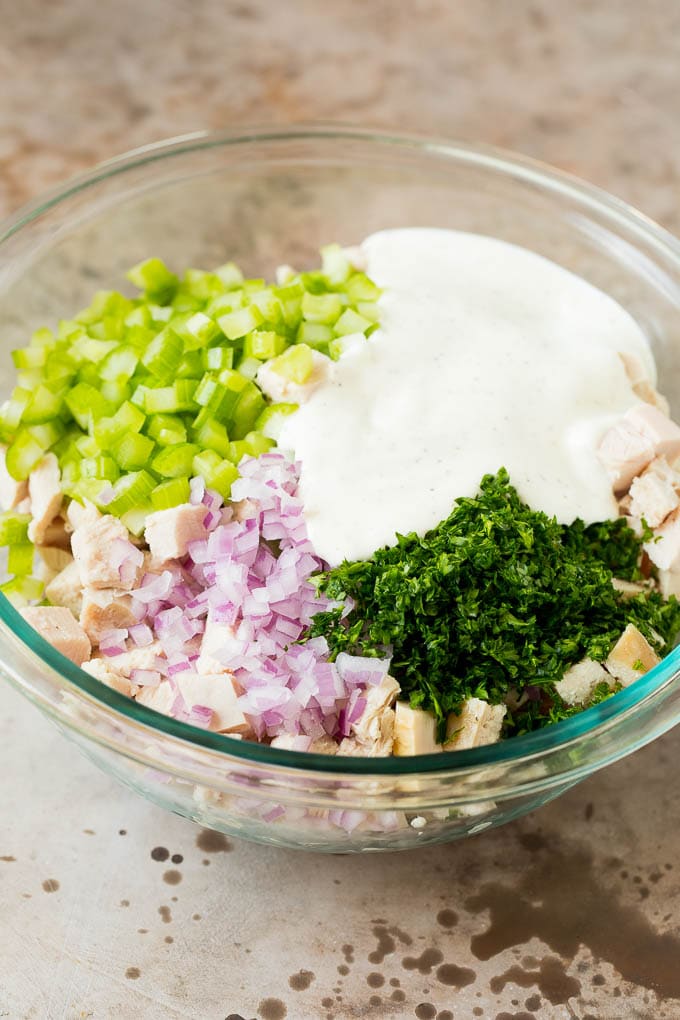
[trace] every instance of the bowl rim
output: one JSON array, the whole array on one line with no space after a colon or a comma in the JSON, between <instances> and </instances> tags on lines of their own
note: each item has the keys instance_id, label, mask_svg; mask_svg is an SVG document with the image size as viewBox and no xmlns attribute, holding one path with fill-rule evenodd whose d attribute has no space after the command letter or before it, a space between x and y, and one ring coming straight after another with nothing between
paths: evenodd
<instances>
[{"instance_id":1,"label":"bowl rim","mask_svg":"<svg viewBox=\"0 0 680 1020\"><path fill-rule=\"evenodd\" d=\"M106 686L59 653L27 624L4 594L0 593L0 622L77 694L85 695L89 703L114 712L117 722L131 722L177 741L247 762L329 774L398 776L428 773L459 773L497 765L508 765L558 751L587 736L606 731L624 720L643 703L669 688L680 673L680 645L642 678L600 704L537 731L478 748L405 757L370 758L338 757L281 749L208 731L152 710ZM599 187L535 159L497 147L410 133L393 132L339 123L315 122L280 126L240 127L218 132L198 131L146 144L102 162L31 201L0 222L0 266L2 262L2 245L32 222L70 198L85 192L99 183L149 164L209 149L294 141L334 141L355 142L436 156L500 172L606 214L610 220L624 225L658 252L673 260L680 271L680 240L643 213ZM67 714L57 713L65 725L72 725ZM633 740L617 758L638 746Z\"/></svg>"}]
</instances>

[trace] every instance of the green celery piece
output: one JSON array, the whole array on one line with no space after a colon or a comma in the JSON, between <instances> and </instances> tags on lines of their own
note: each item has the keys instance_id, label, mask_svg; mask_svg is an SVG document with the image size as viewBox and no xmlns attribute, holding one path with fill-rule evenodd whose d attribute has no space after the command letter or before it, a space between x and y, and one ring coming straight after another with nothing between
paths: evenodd
<instances>
[{"instance_id":1,"label":"green celery piece","mask_svg":"<svg viewBox=\"0 0 680 1020\"><path fill-rule=\"evenodd\" d=\"M43 368L47 359L48 351L46 347L28 347L12 351L12 359L17 370L30 370Z\"/></svg>"},{"instance_id":2,"label":"green celery piece","mask_svg":"<svg viewBox=\"0 0 680 1020\"><path fill-rule=\"evenodd\" d=\"M111 443L123 433L136 433L141 431L146 421L146 416L140 409L128 401L124 401L117 410L113 416L101 418L92 425L92 436L100 449L108 449Z\"/></svg>"},{"instance_id":3,"label":"green celery piece","mask_svg":"<svg viewBox=\"0 0 680 1020\"><path fill-rule=\"evenodd\" d=\"M191 474L194 458L200 453L200 449L197 445L189 443L181 443L163 448L154 458L151 463L152 470L157 474L165 478L173 478L186 477Z\"/></svg>"},{"instance_id":4,"label":"green celery piece","mask_svg":"<svg viewBox=\"0 0 680 1020\"><path fill-rule=\"evenodd\" d=\"M69 476L69 481L78 481L79 478L100 479L112 482L116 481L120 476L121 472L119 466L113 458L109 456L101 455L100 456L83 458L78 465L78 473ZM62 480L63 482L64 471L62 471Z\"/></svg>"},{"instance_id":5,"label":"green celery piece","mask_svg":"<svg viewBox=\"0 0 680 1020\"><path fill-rule=\"evenodd\" d=\"M245 440L245 438L241 438L230 442L229 446L229 450L227 458L233 465L238 465L243 457L252 455L250 446Z\"/></svg>"},{"instance_id":6,"label":"green celery piece","mask_svg":"<svg viewBox=\"0 0 680 1020\"><path fill-rule=\"evenodd\" d=\"M174 382L171 386L155 388L144 387L143 399L144 407L147 414L166 413L174 413L193 410L195 405L194 396L197 384L194 380L181 379Z\"/></svg>"},{"instance_id":7,"label":"green celery piece","mask_svg":"<svg viewBox=\"0 0 680 1020\"><path fill-rule=\"evenodd\" d=\"M306 292L302 299L302 314L304 319L310 322L326 324L333 324L341 315L343 308L342 298L336 293L315 294Z\"/></svg>"},{"instance_id":8,"label":"green celery piece","mask_svg":"<svg viewBox=\"0 0 680 1020\"><path fill-rule=\"evenodd\" d=\"M7 563L7 572L18 577L30 576L33 572L34 556L34 546L32 542L15 543L9 547Z\"/></svg>"},{"instance_id":9,"label":"green celery piece","mask_svg":"<svg viewBox=\"0 0 680 1020\"><path fill-rule=\"evenodd\" d=\"M6 451L6 466L11 477L18 481L26 480L44 454L46 447L41 443L26 429L20 429Z\"/></svg>"},{"instance_id":10,"label":"green celery piece","mask_svg":"<svg viewBox=\"0 0 680 1020\"><path fill-rule=\"evenodd\" d=\"M145 529L148 516L153 512L154 508L152 504L148 502L124 512L120 517L121 521L132 535L136 537L141 537Z\"/></svg>"},{"instance_id":11,"label":"green celery piece","mask_svg":"<svg viewBox=\"0 0 680 1020\"><path fill-rule=\"evenodd\" d=\"M275 440L265 435L259 431L251 431L245 436L243 441L246 443L248 449L252 456L256 457L274 447L276 444Z\"/></svg>"},{"instance_id":12,"label":"green celery piece","mask_svg":"<svg viewBox=\"0 0 680 1020\"><path fill-rule=\"evenodd\" d=\"M165 414L152 415L148 420L146 431L149 436L162 446L168 446L187 442L187 430L180 416Z\"/></svg>"},{"instance_id":13,"label":"green celery piece","mask_svg":"<svg viewBox=\"0 0 680 1020\"><path fill-rule=\"evenodd\" d=\"M0 592L7 597L16 608L21 608L41 598L43 593L43 582L33 577L16 577L8 580L0 586Z\"/></svg>"},{"instance_id":14,"label":"green celery piece","mask_svg":"<svg viewBox=\"0 0 680 1020\"><path fill-rule=\"evenodd\" d=\"M305 344L300 343L288 349L282 354L268 363L269 367L284 378L296 384L303 384L309 380L313 370L313 361L311 348Z\"/></svg>"},{"instance_id":15,"label":"green celery piece","mask_svg":"<svg viewBox=\"0 0 680 1020\"><path fill-rule=\"evenodd\" d=\"M262 362L255 358L251 357L244 357L238 362L237 370L243 377L250 381L254 381L256 378L262 363Z\"/></svg>"},{"instance_id":16,"label":"green celery piece","mask_svg":"<svg viewBox=\"0 0 680 1020\"><path fill-rule=\"evenodd\" d=\"M134 374L139 362L139 357L133 347L118 345L104 360L100 367L99 372L102 379L112 381L122 379L129 380Z\"/></svg>"},{"instance_id":17,"label":"green celery piece","mask_svg":"<svg viewBox=\"0 0 680 1020\"><path fill-rule=\"evenodd\" d=\"M53 392L44 385L40 384L34 390L31 400L24 410L22 416L22 423L26 425L37 424L48 422L59 415L63 405L63 394Z\"/></svg>"},{"instance_id":18,"label":"green celery piece","mask_svg":"<svg viewBox=\"0 0 680 1020\"><path fill-rule=\"evenodd\" d=\"M250 298L251 304L257 308L262 316L264 321L273 324L277 324L283 321L283 308L273 288L265 288L250 294Z\"/></svg>"},{"instance_id":19,"label":"green celery piece","mask_svg":"<svg viewBox=\"0 0 680 1020\"><path fill-rule=\"evenodd\" d=\"M235 439L240 439L253 429L258 418L265 406L265 401L261 392L255 384L249 383L242 391L231 417L232 426L231 430Z\"/></svg>"},{"instance_id":20,"label":"green celery piece","mask_svg":"<svg viewBox=\"0 0 680 1020\"><path fill-rule=\"evenodd\" d=\"M229 449L229 439L227 430L223 424L213 419L211 419L198 428L193 430L193 437L200 448L213 450L223 457L227 457Z\"/></svg>"},{"instance_id":21,"label":"green celery piece","mask_svg":"<svg viewBox=\"0 0 680 1020\"><path fill-rule=\"evenodd\" d=\"M245 337L243 352L246 358L255 358L262 361L268 360L282 353L288 345L285 337L273 331L260 331L254 330Z\"/></svg>"},{"instance_id":22,"label":"green celery piece","mask_svg":"<svg viewBox=\"0 0 680 1020\"><path fill-rule=\"evenodd\" d=\"M238 478L239 474L237 467L228 460L223 460L220 465L211 470L206 480L206 485L227 500L230 496L232 483Z\"/></svg>"},{"instance_id":23,"label":"green celery piece","mask_svg":"<svg viewBox=\"0 0 680 1020\"><path fill-rule=\"evenodd\" d=\"M28 390L19 387L15 387L9 400L5 401L0 408L0 422L3 428L11 433L17 429L21 422L24 411L30 403L33 394Z\"/></svg>"},{"instance_id":24,"label":"green celery piece","mask_svg":"<svg viewBox=\"0 0 680 1020\"><path fill-rule=\"evenodd\" d=\"M250 306L233 311L219 317L217 321L220 328L227 338L231 340L239 339L260 326L264 320L262 315L255 305Z\"/></svg>"},{"instance_id":25,"label":"green celery piece","mask_svg":"<svg viewBox=\"0 0 680 1020\"><path fill-rule=\"evenodd\" d=\"M233 368L234 351L233 347L216 346L201 352L204 371L209 371L219 372L223 370Z\"/></svg>"},{"instance_id":26,"label":"green celery piece","mask_svg":"<svg viewBox=\"0 0 680 1020\"><path fill-rule=\"evenodd\" d=\"M187 269L181 282L180 293L187 294L201 302L205 302L224 291L224 285L220 277L215 273L192 269Z\"/></svg>"},{"instance_id":27,"label":"green celery piece","mask_svg":"<svg viewBox=\"0 0 680 1020\"><path fill-rule=\"evenodd\" d=\"M325 348L334 337L334 332L332 327L322 323L302 321L297 331L296 338L298 343L304 343L311 347L316 349Z\"/></svg>"},{"instance_id":28,"label":"green celery piece","mask_svg":"<svg viewBox=\"0 0 680 1020\"><path fill-rule=\"evenodd\" d=\"M113 486L114 498L106 506L105 512L118 516L146 504L152 491L157 485L155 478L146 470L139 471L123 475Z\"/></svg>"},{"instance_id":29,"label":"green celery piece","mask_svg":"<svg viewBox=\"0 0 680 1020\"><path fill-rule=\"evenodd\" d=\"M298 405L293 403L276 403L270 405L263 410L259 416L255 424L256 430L271 440L278 441L279 436L285 422L290 415L298 410Z\"/></svg>"},{"instance_id":30,"label":"green celery piece","mask_svg":"<svg viewBox=\"0 0 680 1020\"><path fill-rule=\"evenodd\" d=\"M111 446L111 452L118 465L125 471L136 471L146 466L150 459L155 448L155 444L153 440L139 433L126 433L113 442Z\"/></svg>"},{"instance_id":31,"label":"green celery piece","mask_svg":"<svg viewBox=\"0 0 680 1020\"><path fill-rule=\"evenodd\" d=\"M351 333L331 340L328 345L328 351L329 355L333 360L337 360L349 351L355 349L359 346L363 346L366 340L364 333Z\"/></svg>"},{"instance_id":32,"label":"green celery piece","mask_svg":"<svg viewBox=\"0 0 680 1020\"><path fill-rule=\"evenodd\" d=\"M31 514L21 514L14 511L6 511L0 515L0 547L4 547L28 542L28 526L31 520Z\"/></svg>"},{"instance_id":33,"label":"green celery piece","mask_svg":"<svg viewBox=\"0 0 680 1020\"><path fill-rule=\"evenodd\" d=\"M382 291L363 271L352 275L347 282L345 286L345 290L348 296L350 303L355 304L359 302L375 302L381 296Z\"/></svg>"},{"instance_id":34,"label":"green celery piece","mask_svg":"<svg viewBox=\"0 0 680 1020\"><path fill-rule=\"evenodd\" d=\"M209 478L212 472L216 470L222 463L222 459L219 454L212 450L205 450L194 457L192 467L192 474L202 477L207 484Z\"/></svg>"},{"instance_id":35,"label":"green celery piece","mask_svg":"<svg viewBox=\"0 0 680 1020\"><path fill-rule=\"evenodd\" d=\"M101 394L110 405L114 406L118 406L129 399L132 394L132 388L131 384L122 379L116 380L105 380L101 381Z\"/></svg>"},{"instance_id":36,"label":"green celery piece","mask_svg":"<svg viewBox=\"0 0 680 1020\"><path fill-rule=\"evenodd\" d=\"M107 415L111 409L108 403L98 390L88 383L79 382L66 394L64 401L73 417L83 430L87 430L91 419L96 420Z\"/></svg>"},{"instance_id":37,"label":"green celery piece","mask_svg":"<svg viewBox=\"0 0 680 1020\"><path fill-rule=\"evenodd\" d=\"M227 290L239 289L243 284L244 280L243 275L239 267L233 262L229 262L215 269L215 273L219 278L223 287Z\"/></svg>"},{"instance_id":38,"label":"green celery piece","mask_svg":"<svg viewBox=\"0 0 680 1020\"><path fill-rule=\"evenodd\" d=\"M188 477L182 477L169 479L161 483L154 488L151 493L151 503L154 510L159 510L172 508L189 502L190 494L190 486Z\"/></svg>"},{"instance_id":39,"label":"green celery piece","mask_svg":"<svg viewBox=\"0 0 680 1020\"><path fill-rule=\"evenodd\" d=\"M207 315L200 311L170 320L169 328L179 336L184 341L184 348L186 352L203 349L221 335L221 331L218 325Z\"/></svg>"},{"instance_id":40,"label":"green celery piece","mask_svg":"<svg viewBox=\"0 0 680 1020\"><path fill-rule=\"evenodd\" d=\"M378 324L380 320L380 308L377 302L357 302L355 310L362 316L374 324Z\"/></svg>"},{"instance_id":41,"label":"green celery piece","mask_svg":"<svg viewBox=\"0 0 680 1020\"><path fill-rule=\"evenodd\" d=\"M177 276L169 270L159 258L149 258L132 267L127 273L127 277L133 285L144 291L146 298L162 305L166 304L172 297L176 291L179 283Z\"/></svg>"},{"instance_id":42,"label":"green celery piece","mask_svg":"<svg viewBox=\"0 0 680 1020\"><path fill-rule=\"evenodd\" d=\"M322 264L322 268L331 285L336 285L344 283L350 275L352 268L349 260L343 249L337 244L332 244L321 248Z\"/></svg>"},{"instance_id":43,"label":"green celery piece","mask_svg":"<svg viewBox=\"0 0 680 1020\"><path fill-rule=\"evenodd\" d=\"M168 383L176 377L176 373L184 353L182 340L170 327L162 329L149 345L141 359L142 364L150 373L162 383Z\"/></svg>"},{"instance_id":44,"label":"green celery piece","mask_svg":"<svg viewBox=\"0 0 680 1020\"><path fill-rule=\"evenodd\" d=\"M362 316L349 307L343 313L336 322L334 327L334 331L337 336L341 336L354 333L364 332L373 325L372 321Z\"/></svg>"},{"instance_id":45,"label":"green celery piece","mask_svg":"<svg viewBox=\"0 0 680 1020\"><path fill-rule=\"evenodd\" d=\"M105 359L118 345L114 340L108 340L96 339L86 334L79 338L71 347L69 352L71 357L78 362L88 362L97 364Z\"/></svg>"}]
</instances>

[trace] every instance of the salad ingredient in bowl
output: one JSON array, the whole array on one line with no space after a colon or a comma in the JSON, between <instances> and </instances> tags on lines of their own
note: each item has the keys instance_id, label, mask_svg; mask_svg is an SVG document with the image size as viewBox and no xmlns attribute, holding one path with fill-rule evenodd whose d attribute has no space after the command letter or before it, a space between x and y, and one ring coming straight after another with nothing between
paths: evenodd
<instances>
[{"instance_id":1,"label":"salad ingredient in bowl","mask_svg":"<svg viewBox=\"0 0 680 1020\"><path fill-rule=\"evenodd\" d=\"M8 549L9 580L2 587L42 637L96 679L151 709L205 729L290 750L355 757L423 754L482 746L554 723L605 699L645 675L672 646L680 627L680 428L670 420L646 337L628 313L603 292L537 254L493 238L446 230L408 228L375 233L356 249L327 246L320 270L300 272L281 265L275 282L245 278L234 263L178 276L151 257L128 273L138 297L102 291L72 320L35 332L28 347L13 352L19 383L1 409L0 539Z\"/></svg>"}]
</instances>

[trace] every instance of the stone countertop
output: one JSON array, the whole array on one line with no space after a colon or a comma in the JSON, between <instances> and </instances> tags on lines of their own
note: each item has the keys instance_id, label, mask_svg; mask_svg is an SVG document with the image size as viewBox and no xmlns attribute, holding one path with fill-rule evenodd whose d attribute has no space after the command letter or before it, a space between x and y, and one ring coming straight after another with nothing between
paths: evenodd
<instances>
[{"instance_id":1,"label":"stone countertop","mask_svg":"<svg viewBox=\"0 0 680 1020\"><path fill-rule=\"evenodd\" d=\"M400 855L349 858L305 855L227 841L146 803L99 772L13 691L0 691L0 1016L41 1020L115 1017L290 1020L384 1017L450 1020L624 1020L680 1017L680 924L677 848L680 793L674 779L678 732L585 782L529 818L459 844ZM670 1L589 3L414 0L409 4L340 0L332 8L306 0L274 5L262 0L153 0L92 4L85 0L0 0L0 215L90 164L146 142L205 127L326 118L488 142L523 151L581 175L634 203L672 229L680 229L680 123L676 110L680 77L680 6Z\"/></svg>"}]
</instances>

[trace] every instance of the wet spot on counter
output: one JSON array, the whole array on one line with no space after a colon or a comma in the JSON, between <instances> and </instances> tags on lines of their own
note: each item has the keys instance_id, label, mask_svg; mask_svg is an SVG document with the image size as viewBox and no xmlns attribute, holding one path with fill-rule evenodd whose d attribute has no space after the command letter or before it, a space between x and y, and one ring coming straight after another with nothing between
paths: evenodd
<instances>
[{"instance_id":1,"label":"wet spot on counter","mask_svg":"<svg viewBox=\"0 0 680 1020\"><path fill-rule=\"evenodd\" d=\"M334 884L339 885L341 884L341 880L336 878L333 879Z\"/></svg>"},{"instance_id":2,"label":"wet spot on counter","mask_svg":"<svg viewBox=\"0 0 680 1020\"><path fill-rule=\"evenodd\" d=\"M178 897L176 896L172 896L171 898L172 902L178 902Z\"/></svg>"},{"instance_id":3,"label":"wet spot on counter","mask_svg":"<svg viewBox=\"0 0 680 1020\"><path fill-rule=\"evenodd\" d=\"M400 989L396 989L392 991L390 998L395 1002L404 1002L406 998L406 995L404 991Z\"/></svg>"},{"instance_id":4,"label":"wet spot on counter","mask_svg":"<svg viewBox=\"0 0 680 1020\"><path fill-rule=\"evenodd\" d=\"M13 856L9 855L2 855L4 856L0 856L0 861L6 862L9 863L17 861L15 860L17 859Z\"/></svg>"},{"instance_id":5,"label":"wet spot on counter","mask_svg":"<svg viewBox=\"0 0 680 1020\"><path fill-rule=\"evenodd\" d=\"M208 829L203 829L196 838L196 845L199 849L208 854L219 853L224 853L232 851L233 847L231 843L223 833L218 832Z\"/></svg>"},{"instance_id":6,"label":"wet spot on counter","mask_svg":"<svg viewBox=\"0 0 680 1020\"><path fill-rule=\"evenodd\" d=\"M118 833L120 836L126 836L127 834L127 830L125 829L120 829L119 828Z\"/></svg>"},{"instance_id":7,"label":"wet spot on counter","mask_svg":"<svg viewBox=\"0 0 680 1020\"><path fill-rule=\"evenodd\" d=\"M342 949L343 956L346 962L346 963L350 964L354 962L354 946L350 944L343 944Z\"/></svg>"},{"instance_id":8,"label":"wet spot on counter","mask_svg":"<svg viewBox=\"0 0 680 1020\"><path fill-rule=\"evenodd\" d=\"M97 834L96 833L95 831L91 829L84 829L83 832L84 834L93 836Z\"/></svg>"},{"instance_id":9,"label":"wet spot on counter","mask_svg":"<svg viewBox=\"0 0 680 1020\"><path fill-rule=\"evenodd\" d=\"M414 1013L417 1020L435 1020L437 1012L437 1008L430 1003L422 1002L415 1007Z\"/></svg>"},{"instance_id":10,"label":"wet spot on counter","mask_svg":"<svg viewBox=\"0 0 680 1020\"><path fill-rule=\"evenodd\" d=\"M276 998L266 998L259 1003L258 1012L263 1020L283 1020L287 1015L287 1008L281 1000Z\"/></svg>"},{"instance_id":11,"label":"wet spot on counter","mask_svg":"<svg viewBox=\"0 0 680 1020\"><path fill-rule=\"evenodd\" d=\"M368 985L373 988L378 988L382 987L385 983L385 979L383 975L376 972L372 972L367 976L366 980Z\"/></svg>"},{"instance_id":12,"label":"wet spot on counter","mask_svg":"<svg viewBox=\"0 0 680 1020\"><path fill-rule=\"evenodd\" d=\"M171 923L172 919L171 911L168 906L163 905L158 908L158 912L162 919L163 923Z\"/></svg>"},{"instance_id":13,"label":"wet spot on counter","mask_svg":"<svg viewBox=\"0 0 680 1020\"><path fill-rule=\"evenodd\" d=\"M603 986L606 982L605 978L601 973L597 973L593 976L592 981L593 985L598 986Z\"/></svg>"},{"instance_id":14,"label":"wet spot on counter","mask_svg":"<svg viewBox=\"0 0 680 1020\"><path fill-rule=\"evenodd\" d=\"M207 859L203 859L202 861L202 865L205 866L210 866L211 861Z\"/></svg>"},{"instance_id":15,"label":"wet spot on counter","mask_svg":"<svg viewBox=\"0 0 680 1020\"><path fill-rule=\"evenodd\" d=\"M454 1020L454 1014L449 1010L443 1010L437 1013L436 1020Z\"/></svg>"},{"instance_id":16,"label":"wet spot on counter","mask_svg":"<svg viewBox=\"0 0 680 1020\"><path fill-rule=\"evenodd\" d=\"M534 1014L531 1014L524 1011L516 1012L515 1013L503 1012L497 1014L494 1020L535 1020Z\"/></svg>"},{"instance_id":17,"label":"wet spot on counter","mask_svg":"<svg viewBox=\"0 0 680 1020\"><path fill-rule=\"evenodd\" d=\"M594 806L592 802L588 802L585 807L584 813L584 817L586 821L590 821L594 814Z\"/></svg>"},{"instance_id":18,"label":"wet spot on counter","mask_svg":"<svg viewBox=\"0 0 680 1020\"><path fill-rule=\"evenodd\" d=\"M542 1000L539 994L534 994L526 999L525 1004L525 1008L531 1012L536 1012L540 1008Z\"/></svg>"},{"instance_id":19,"label":"wet spot on counter","mask_svg":"<svg viewBox=\"0 0 680 1020\"><path fill-rule=\"evenodd\" d=\"M157 862L162 862L167 861L170 855L168 849L161 846L157 846L151 850L150 855L152 859Z\"/></svg>"},{"instance_id":20,"label":"wet spot on counter","mask_svg":"<svg viewBox=\"0 0 680 1020\"><path fill-rule=\"evenodd\" d=\"M173 936L164 936L164 942L167 944L173 944L174 940Z\"/></svg>"},{"instance_id":21,"label":"wet spot on counter","mask_svg":"<svg viewBox=\"0 0 680 1020\"><path fill-rule=\"evenodd\" d=\"M139 968L135 967L128 967L125 972L125 977L131 980L136 980L141 976L141 972Z\"/></svg>"},{"instance_id":22,"label":"wet spot on counter","mask_svg":"<svg viewBox=\"0 0 680 1020\"><path fill-rule=\"evenodd\" d=\"M242 1015L233 1013L225 1017L225 1020L245 1020L245 1019Z\"/></svg>"},{"instance_id":23,"label":"wet spot on counter","mask_svg":"<svg viewBox=\"0 0 680 1020\"><path fill-rule=\"evenodd\" d=\"M288 982L292 990L299 991L307 990L315 979L315 974L308 970L301 970L289 977Z\"/></svg>"},{"instance_id":24,"label":"wet spot on counter","mask_svg":"<svg viewBox=\"0 0 680 1020\"><path fill-rule=\"evenodd\" d=\"M538 858L533 867L524 870L517 884L508 886L495 882L485 883L464 905L473 913L489 910L490 919L486 930L471 937L471 950L478 959L487 960L514 946L523 945L535 937L565 959L572 959L583 945L596 959L608 961L625 980L654 991L662 998L680 998L680 969L676 966L680 952L680 937L658 933L639 908L621 903L616 890L608 887L601 862L595 862L588 847L563 840L555 834L550 839L550 853ZM623 861L614 857L607 864L618 869ZM588 903L588 912L583 911L583 903Z\"/></svg>"},{"instance_id":25,"label":"wet spot on counter","mask_svg":"<svg viewBox=\"0 0 680 1020\"><path fill-rule=\"evenodd\" d=\"M346 964L342 964L337 967L337 972L342 976L346 976L350 973L350 969Z\"/></svg>"},{"instance_id":26,"label":"wet spot on counter","mask_svg":"<svg viewBox=\"0 0 680 1020\"><path fill-rule=\"evenodd\" d=\"M443 927L449 929L454 927L458 921L458 915L452 909L441 909L437 915L437 922Z\"/></svg>"},{"instance_id":27,"label":"wet spot on counter","mask_svg":"<svg viewBox=\"0 0 680 1020\"><path fill-rule=\"evenodd\" d=\"M28 899L32 898L32 894L28 893L22 893L22 897L26 899Z\"/></svg>"},{"instance_id":28,"label":"wet spot on counter","mask_svg":"<svg viewBox=\"0 0 680 1020\"><path fill-rule=\"evenodd\" d=\"M407 956L402 961L402 966L407 970L415 970L424 975L430 974L435 967L442 962L444 958L443 953L439 950L434 948L430 948L423 951L420 957Z\"/></svg>"},{"instance_id":29,"label":"wet spot on counter","mask_svg":"<svg viewBox=\"0 0 680 1020\"><path fill-rule=\"evenodd\" d=\"M139 934L146 934L148 933L148 929L143 928L139 928L138 931Z\"/></svg>"},{"instance_id":30,"label":"wet spot on counter","mask_svg":"<svg viewBox=\"0 0 680 1020\"><path fill-rule=\"evenodd\" d=\"M389 983L392 987L399 988L401 983L399 978L391 978L389 982Z\"/></svg>"},{"instance_id":31,"label":"wet spot on counter","mask_svg":"<svg viewBox=\"0 0 680 1020\"><path fill-rule=\"evenodd\" d=\"M668 862L664 864L664 866L665 870L670 871L674 870L673 869L673 864L669 862Z\"/></svg>"},{"instance_id":32,"label":"wet spot on counter","mask_svg":"<svg viewBox=\"0 0 680 1020\"><path fill-rule=\"evenodd\" d=\"M460 967L454 964L444 964L437 969L436 974L437 979L440 983L457 988L461 988L471 984L476 980L476 974L472 969Z\"/></svg>"},{"instance_id":33,"label":"wet spot on counter","mask_svg":"<svg viewBox=\"0 0 680 1020\"><path fill-rule=\"evenodd\" d=\"M333 998L328 997L324 997L321 1001L321 1005L327 1009L331 1008L334 1004Z\"/></svg>"},{"instance_id":34,"label":"wet spot on counter","mask_svg":"<svg viewBox=\"0 0 680 1020\"><path fill-rule=\"evenodd\" d=\"M491 991L495 994L502 992L506 984L511 982L525 988L535 985L540 991L553 1005L566 1003L568 999L579 994L581 990L581 982L567 974L564 963L558 957L546 957L538 962L538 969L530 970L517 966L512 966L502 974L492 978L490 982Z\"/></svg>"},{"instance_id":35,"label":"wet spot on counter","mask_svg":"<svg viewBox=\"0 0 680 1020\"><path fill-rule=\"evenodd\" d=\"M126 899L122 899L119 903L120 907L125 908L129 907L130 903L130 901Z\"/></svg>"},{"instance_id":36,"label":"wet spot on counter","mask_svg":"<svg viewBox=\"0 0 680 1020\"><path fill-rule=\"evenodd\" d=\"M50 878L43 881L42 886L43 890L48 893L52 893L58 891L60 887L60 883L55 879Z\"/></svg>"},{"instance_id":37,"label":"wet spot on counter","mask_svg":"<svg viewBox=\"0 0 680 1020\"><path fill-rule=\"evenodd\" d=\"M653 884L657 884L663 877L662 873L658 871L654 871L648 876L648 880Z\"/></svg>"},{"instance_id":38,"label":"wet spot on counter","mask_svg":"<svg viewBox=\"0 0 680 1020\"><path fill-rule=\"evenodd\" d=\"M192 915L192 920L197 921L201 920L202 915L200 913L196 913Z\"/></svg>"},{"instance_id":39,"label":"wet spot on counter","mask_svg":"<svg viewBox=\"0 0 680 1020\"><path fill-rule=\"evenodd\" d=\"M369 999L369 1006L374 1007L380 1006L382 1003L381 997L373 995Z\"/></svg>"},{"instance_id":40,"label":"wet spot on counter","mask_svg":"<svg viewBox=\"0 0 680 1020\"><path fill-rule=\"evenodd\" d=\"M483 1009L477 1006L473 1008L473 1015L476 1016L483 1016Z\"/></svg>"},{"instance_id":41,"label":"wet spot on counter","mask_svg":"<svg viewBox=\"0 0 680 1020\"><path fill-rule=\"evenodd\" d=\"M377 940L377 948L368 954L368 962L375 964L382 964L387 956L392 954L396 951L397 940L404 945L408 945L412 944L412 938L405 932L395 926L388 927L383 924L375 924L372 930L374 936Z\"/></svg>"},{"instance_id":42,"label":"wet spot on counter","mask_svg":"<svg viewBox=\"0 0 680 1020\"><path fill-rule=\"evenodd\" d=\"M548 845L545 838L539 833L535 832L525 832L518 835L518 841L523 848L533 853L545 849Z\"/></svg>"},{"instance_id":43,"label":"wet spot on counter","mask_svg":"<svg viewBox=\"0 0 680 1020\"><path fill-rule=\"evenodd\" d=\"M166 871L163 875L163 880L166 884L171 885L176 885L180 884L182 880L182 876L181 872L175 869L171 869Z\"/></svg>"},{"instance_id":44,"label":"wet spot on counter","mask_svg":"<svg viewBox=\"0 0 680 1020\"><path fill-rule=\"evenodd\" d=\"M184 859L182 854L177 853L172 855L171 860L172 863L178 865L182 863Z\"/></svg>"}]
</instances>

